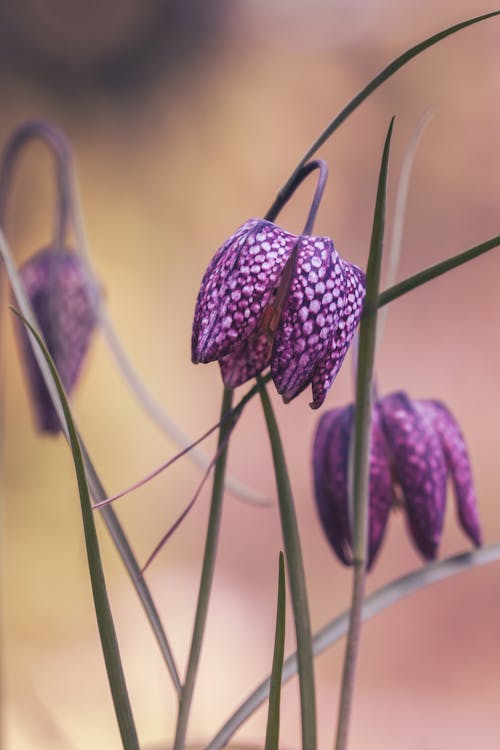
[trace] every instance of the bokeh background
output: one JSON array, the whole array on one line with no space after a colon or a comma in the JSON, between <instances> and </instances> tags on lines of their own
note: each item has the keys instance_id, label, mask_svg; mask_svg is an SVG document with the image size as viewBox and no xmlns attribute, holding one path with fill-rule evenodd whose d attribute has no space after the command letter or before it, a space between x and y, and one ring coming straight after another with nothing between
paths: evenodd
<instances>
[{"instance_id":1,"label":"bokeh background","mask_svg":"<svg viewBox=\"0 0 500 750\"><path fill-rule=\"evenodd\" d=\"M169 414L193 437L217 421L221 388L217 364L194 367L190 362L190 326L199 281L213 252L246 218L263 214L302 153L344 103L390 60L416 42L461 19L494 9L494 3L471 0L350 0L185 0L29 1L0 7L0 141L24 120L40 116L56 122L72 141L90 245L112 318L138 371ZM35 432L5 300L2 308L5 413L2 440L3 685L2 738L6 750L116 748L120 747L94 620L72 462L63 439L41 439ZM321 151L332 171L316 231L332 236L341 254L363 266L366 262L381 146L391 114L397 114L389 192L389 234L397 178L405 148L423 111L432 106L435 115L423 138L412 175L400 278L499 233L500 21L493 20L467 30L426 52L375 93ZM497 748L500 744L500 612L499 567L491 565L425 590L378 616L364 627L352 726L352 750ZM466 434L474 467L486 543L500 539L499 478L500 267L496 251L392 304L376 365L380 392L403 388L414 397L442 398L452 409ZM209 738L271 666L280 528L276 507L260 509L226 496L215 587L190 729L193 740ZM175 452L175 447L139 409L98 335L74 407L86 441L110 493L129 485ZM168 747L175 721L175 697L150 632L119 561L101 527L105 563L131 697L143 746ZM318 413L310 411L307 393L286 407L275 399L297 498L314 630L347 606L351 574L334 560L317 521L311 487L310 448ZM209 488L147 573L182 671L189 642L209 497ZM23 157L12 189L6 231L19 262L49 241L54 197L53 164L43 145L32 145ZM186 460L116 507L142 561L193 494L200 475ZM258 402L246 410L230 447L230 471L272 499L275 482ZM382 554L368 582L370 590L420 565L400 513L393 514ZM340 643L317 661L320 747L331 747L343 651ZM292 681L283 694L282 746L298 749L297 685ZM451 494L440 555L453 554L469 546L457 527ZM311 187L305 185L279 220L291 231L300 231ZM353 398L352 367L348 361L324 405L329 409ZM239 733L238 740L260 743L266 715L262 709ZM287 648L293 650L293 625L289 616Z\"/></svg>"}]
</instances>

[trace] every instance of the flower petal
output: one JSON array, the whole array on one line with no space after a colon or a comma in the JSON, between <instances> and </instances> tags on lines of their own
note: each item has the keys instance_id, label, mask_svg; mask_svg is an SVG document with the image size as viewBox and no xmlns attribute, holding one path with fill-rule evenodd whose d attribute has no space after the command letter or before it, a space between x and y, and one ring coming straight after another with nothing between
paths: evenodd
<instances>
[{"instance_id":1,"label":"flower petal","mask_svg":"<svg viewBox=\"0 0 500 750\"><path fill-rule=\"evenodd\" d=\"M348 480L347 473L350 437L352 430L352 422L354 407L350 406L332 410L322 416L318 425L313 444L313 472L316 504L322 527L333 549L340 561L346 565L352 565L351 539L348 510Z\"/></svg>"},{"instance_id":2,"label":"flower petal","mask_svg":"<svg viewBox=\"0 0 500 750\"><path fill-rule=\"evenodd\" d=\"M252 219L240 227L216 253L203 278L195 309L192 339L192 360L196 363L216 360L234 351L257 330L262 314L278 283L282 271L297 241L297 236L286 232L276 225L264 220Z\"/></svg>"},{"instance_id":3,"label":"flower petal","mask_svg":"<svg viewBox=\"0 0 500 750\"><path fill-rule=\"evenodd\" d=\"M237 350L225 356L219 360L223 381L226 386L234 388L240 385L261 372L269 365L271 350L269 335L265 333L258 333L245 340Z\"/></svg>"},{"instance_id":4,"label":"flower petal","mask_svg":"<svg viewBox=\"0 0 500 750\"><path fill-rule=\"evenodd\" d=\"M352 555L348 503L348 471L350 444L353 429L354 405L330 411L322 416L317 427L313 449L313 466L316 502L321 522L326 535L339 559L346 565L352 564ZM379 412L375 409L373 415L370 460L369 496L368 569L372 567L382 543L392 503L392 480L386 452L385 438L381 428Z\"/></svg>"},{"instance_id":5,"label":"flower petal","mask_svg":"<svg viewBox=\"0 0 500 750\"><path fill-rule=\"evenodd\" d=\"M393 502L392 478L387 453L386 439L381 424L381 417L377 407L373 409L370 457L369 493L368 570L372 567L382 543L384 537L389 515Z\"/></svg>"},{"instance_id":6,"label":"flower petal","mask_svg":"<svg viewBox=\"0 0 500 750\"><path fill-rule=\"evenodd\" d=\"M426 559L435 559L443 525L446 494L446 465L440 439L427 412L401 392L396 392L385 397L378 402L383 419L383 423L393 464L394 475L401 487L411 534L419 550Z\"/></svg>"},{"instance_id":7,"label":"flower petal","mask_svg":"<svg viewBox=\"0 0 500 750\"><path fill-rule=\"evenodd\" d=\"M441 441L447 465L453 481L456 499L457 511L460 524L467 535L477 547L482 544L482 537L477 507L477 501L468 453L462 433L455 419L444 404L438 401L420 401L421 406L429 412Z\"/></svg>"},{"instance_id":8,"label":"flower petal","mask_svg":"<svg viewBox=\"0 0 500 750\"><path fill-rule=\"evenodd\" d=\"M341 367L350 345L361 316L366 290L366 278L364 273L355 265L342 261L344 268L346 280L346 297L345 304L340 308L338 324L333 336L329 339L327 354L316 366L312 379L313 400L310 405L315 409L321 406Z\"/></svg>"},{"instance_id":9,"label":"flower petal","mask_svg":"<svg viewBox=\"0 0 500 750\"><path fill-rule=\"evenodd\" d=\"M347 292L348 276L346 272L347 264L340 258L330 238L301 236L289 290L284 305L281 319L275 336L271 360L271 370L276 387L286 402L295 397L310 383L317 365L328 352L329 344L340 324L341 309L344 305Z\"/></svg>"},{"instance_id":10,"label":"flower petal","mask_svg":"<svg viewBox=\"0 0 500 750\"><path fill-rule=\"evenodd\" d=\"M66 249L47 248L36 254L21 267L20 274L49 350L67 393L71 393L77 381L96 321L96 307L97 293L77 256ZM18 327L39 430L56 433L60 430L59 421L30 345L28 337L23 327Z\"/></svg>"}]
</instances>

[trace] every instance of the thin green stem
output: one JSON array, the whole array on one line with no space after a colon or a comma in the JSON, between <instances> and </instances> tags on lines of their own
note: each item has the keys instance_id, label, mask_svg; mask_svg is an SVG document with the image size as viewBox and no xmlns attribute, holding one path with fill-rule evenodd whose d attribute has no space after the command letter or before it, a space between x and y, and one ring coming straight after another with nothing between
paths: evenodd
<instances>
[{"instance_id":1,"label":"thin green stem","mask_svg":"<svg viewBox=\"0 0 500 750\"><path fill-rule=\"evenodd\" d=\"M215 567L221 517L224 488L224 481L227 457L227 444L232 427L230 422L223 420L219 432L218 447L220 454L215 467L212 495L197 605L185 680L181 692L174 745L173 750L184 750L188 723L198 668L206 621ZM231 409L233 393L232 389L224 387L221 411L221 418Z\"/></svg>"},{"instance_id":2,"label":"thin green stem","mask_svg":"<svg viewBox=\"0 0 500 750\"><path fill-rule=\"evenodd\" d=\"M311 637L311 629L305 576L299 535L292 491L278 427L269 397L263 381L259 377L260 394L272 451L278 495L280 517L295 625L297 647L302 727L302 750L314 750L316 746L316 717L314 671Z\"/></svg>"},{"instance_id":3,"label":"thin green stem","mask_svg":"<svg viewBox=\"0 0 500 750\"><path fill-rule=\"evenodd\" d=\"M500 542L466 553L462 553L424 566L392 581L368 595L364 601L362 613L363 623L405 598L434 584L484 565L500 562ZM210 742L206 746L203 750L220 750L225 747L244 722L268 699L270 688L270 679L268 675L254 690L227 720ZM313 653L316 658L346 635L349 623L350 610L346 610L330 621L313 636ZM293 653L284 662L282 679L284 683L296 675L298 667L297 653Z\"/></svg>"},{"instance_id":4,"label":"thin green stem","mask_svg":"<svg viewBox=\"0 0 500 750\"><path fill-rule=\"evenodd\" d=\"M414 289L442 275L447 272L464 264L499 246L500 246L500 236L497 236L454 256L429 267L393 286L381 293L378 300L378 308L382 307L392 301Z\"/></svg>"},{"instance_id":5,"label":"thin green stem","mask_svg":"<svg viewBox=\"0 0 500 750\"><path fill-rule=\"evenodd\" d=\"M388 130L383 152L378 185L367 274L367 294L360 329L354 434L352 499L353 515L353 583L350 620L343 669L336 740L336 750L346 750L350 717L361 629L366 567L368 524L369 459L370 451L374 361L376 337L377 309L384 233L386 190L389 153L394 121L393 117Z\"/></svg>"},{"instance_id":6,"label":"thin green stem","mask_svg":"<svg viewBox=\"0 0 500 750\"><path fill-rule=\"evenodd\" d=\"M287 201L291 187L294 183L298 174L302 168L328 139L361 104L381 85L407 63L424 51L449 36L467 27L496 16L500 14L500 9L459 23L435 34L406 51L390 63L361 90L341 111L330 123L307 151L299 162L288 180L280 190L274 202L269 210L268 215L275 216Z\"/></svg>"},{"instance_id":7,"label":"thin green stem","mask_svg":"<svg viewBox=\"0 0 500 750\"><path fill-rule=\"evenodd\" d=\"M285 633L286 595L283 551L279 553L279 563L278 590L274 647L273 661L270 682L270 691L265 743L264 750L279 750L280 719L280 704L284 651Z\"/></svg>"}]
</instances>

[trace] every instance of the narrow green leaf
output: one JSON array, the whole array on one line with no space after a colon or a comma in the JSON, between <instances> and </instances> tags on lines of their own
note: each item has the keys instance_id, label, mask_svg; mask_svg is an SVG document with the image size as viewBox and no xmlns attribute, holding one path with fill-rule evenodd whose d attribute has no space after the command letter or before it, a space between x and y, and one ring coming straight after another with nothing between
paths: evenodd
<instances>
[{"instance_id":1,"label":"narrow green leaf","mask_svg":"<svg viewBox=\"0 0 500 750\"><path fill-rule=\"evenodd\" d=\"M177 694L180 694L180 680L171 648L153 599L131 547L117 516L111 507L106 507L101 512L104 523L120 556L138 596L155 637ZM0 230L0 256L4 262L11 287L17 304L23 316L32 327L37 328L37 322L3 233ZM69 436L57 390L44 357L38 346L34 345L33 352L55 409L58 415L65 437L69 442ZM104 500L107 494L94 467L81 437L78 437L84 459L87 478L92 495L96 502Z\"/></svg>"},{"instance_id":2,"label":"narrow green leaf","mask_svg":"<svg viewBox=\"0 0 500 750\"><path fill-rule=\"evenodd\" d=\"M468 553L463 553L425 566L392 581L366 597L363 607L362 618L364 622L369 620L401 600L430 586L478 567L500 561L500 542ZM266 677L228 719L204 750L221 750L244 723L268 698L270 690L270 677ZM346 610L329 622L313 636L313 650L315 657L320 655L347 634L350 610ZM283 670L283 682L287 682L297 674L298 664L297 652L285 659Z\"/></svg>"},{"instance_id":3,"label":"narrow green leaf","mask_svg":"<svg viewBox=\"0 0 500 750\"><path fill-rule=\"evenodd\" d=\"M371 423L373 388L373 377L376 337L377 313L385 223L386 189L387 184L389 152L394 122L392 117L385 141L379 176L374 214L370 247L366 276L367 280L366 295L360 327L356 391L356 404L353 440L353 476L352 497L354 534L353 539L353 557L365 563L367 527L369 457L371 437Z\"/></svg>"},{"instance_id":4,"label":"narrow green leaf","mask_svg":"<svg viewBox=\"0 0 500 750\"><path fill-rule=\"evenodd\" d=\"M353 582L349 628L345 652L340 697L336 741L336 750L344 750L347 746L347 741L361 629L366 569L369 499L369 468L373 391L373 380L379 288L384 235L386 192L390 146L394 121L392 117L385 141L379 176L367 272L367 284L366 297L360 326L353 445L352 501L353 517Z\"/></svg>"},{"instance_id":5,"label":"narrow green leaf","mask_svg":"<svg viewBox=\"0 0 500 750\"><path fill-rule=\"evenodd\" d=\"M218 446L219 456L215 465L212 494L199 589L198 597L185 681L181 692L173 750L184 750L189 718L196 680L204 635L215 567L221 519L224 490L224 485L229 439L234 422L223 419L231 409L233 396L232 388L224 387L221 410L221 423L219 431Z\"/></svg>"},{"instance_id":6,"label":"narrow green leaf","mask_svg":"<svg viewBox=\"0 0 500 750\"><path fill-rule=\"evenodd\" d=\"M273 220L286 201L291 186L300 170L318 150L351 114L380 86L411 60L423 52L447 37L452 35L463 29L500 14L500 9L464 21L447 28L435 34L407 50L391 62L360 91L341 111L329 124L303 156L288 180L279 192L272 206L267 215Z\"/></svg>"},{"instance_id":7,"label":"narrow green leaf","mask_svg":"<svg viewBox=\"0 0 500 750\"><path fill-rule=\"evenodd\" d=\"M299 680L302 726L302 748L309 750L314 750L316 746L316 705L310 619L306 583L297 521L292 491L279 431L270 400L262 378L257 377L261 399L272 451L277 488L279 509L294 619L299 663Z\"/></svg>"},{"instance_id":8,"label":"narrow green leaf","mask_svg":"<svg viewBox=\"0 0 500 750\"><path fill-rule=\"evenodd\" d=\"M274 649L272 669L270 683L269 705L266 731L265 750L278 750L279 746L280 714L280 703L285 636L285 607L286 601L285 596L285 583L284 560L283 552L280 552L279 559L278 591Z\"/></svg>"},{"instance_id":9,"label":"narrow green leaf","mask_svg":"<svg viewBox=\"0 0 500 750\"><path fill-rule=\"evenodd\" d=\"M25 318L14 310L15 314L23 321L36 341L44 357L57 390L68 431L71 450L73 457L78 486L91 584L98 627L110 688L123 745L126 750L139 750L138 740L127 691L120 654L106 588L90 495L86 477L83 457L67 399L55 366L40 336Z\"/></svg>"},{"instance_id":10,"label":"narrow green leaf","mask_svg":"<svg viewBox=\"0 0 500 750\"><path fill-rule=\"evenodd\" d=\"M499 246L500 246L500 235L493 238L454 256L429 267L406 279L391 287L380 294L377 307L381 307L414 289L440 276L449 271L462 265Z\"/></svg>"}]
</instances>

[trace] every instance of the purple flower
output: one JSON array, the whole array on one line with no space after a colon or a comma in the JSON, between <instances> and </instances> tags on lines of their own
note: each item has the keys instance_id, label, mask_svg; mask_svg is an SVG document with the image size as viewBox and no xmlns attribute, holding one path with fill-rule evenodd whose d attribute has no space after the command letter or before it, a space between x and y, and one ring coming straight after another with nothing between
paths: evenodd
<instances>
[{"instance_id":1,"label":"purple flower","mask_svg":"<svg viewBox=\"0 0 500 750\"><path fill-rule=\"evenodd\" d=\"M67 393L71 393L75 387L96 321L97 290L91 282L78 257L66 249L47 248L38 252L21 267L20 274L44 338ZM32 350L24 327L19 326L21 345L38 428L43 432L59 433L60 423Z\"/></svg>"},{"instance_id":2,"label":"purple flower","mask_svg":"<svg viewBox=\"0 0 500 750\"><path fill-rule=\"evenodd\" d=\"M225 385L236 387L261 372L269 365L276 388L287 403L312 383L313 394L312 408L318 408L322 404L344 359L360 318L365 292L365 276L359 268L343 260L336 251L330 238L305 235L299 236L287 232L269 221L252 219L239 228L217 252L204 275L195 310L192 340L192 359L194 363L218 360Z\"/></svg>"},{"instance_id":3,"label":"purple flower","mask_svg":"<svg viewBox=\"0 0 500 750\"><path fill-rule=\"evenodd\" d=\"M422 556L429 561L435 558L442 531L445 507L447 474L452 475L459 522L466 534L477 547L481 544L481 533L471 468L463 436L453 416L441 402L428 400L413 401L404 392L396 392L377 401L373 409L369 486L368 569L373 563L381 546L391 507L403 506L406 514L410 535ZM351 537L348 511L348 463L349 445L353 427L354 405L326 412L319 421L313 446L313 467L316 502L321 524L333 549L343 564L352 565Z\"/></svg>"}]
</instances>

